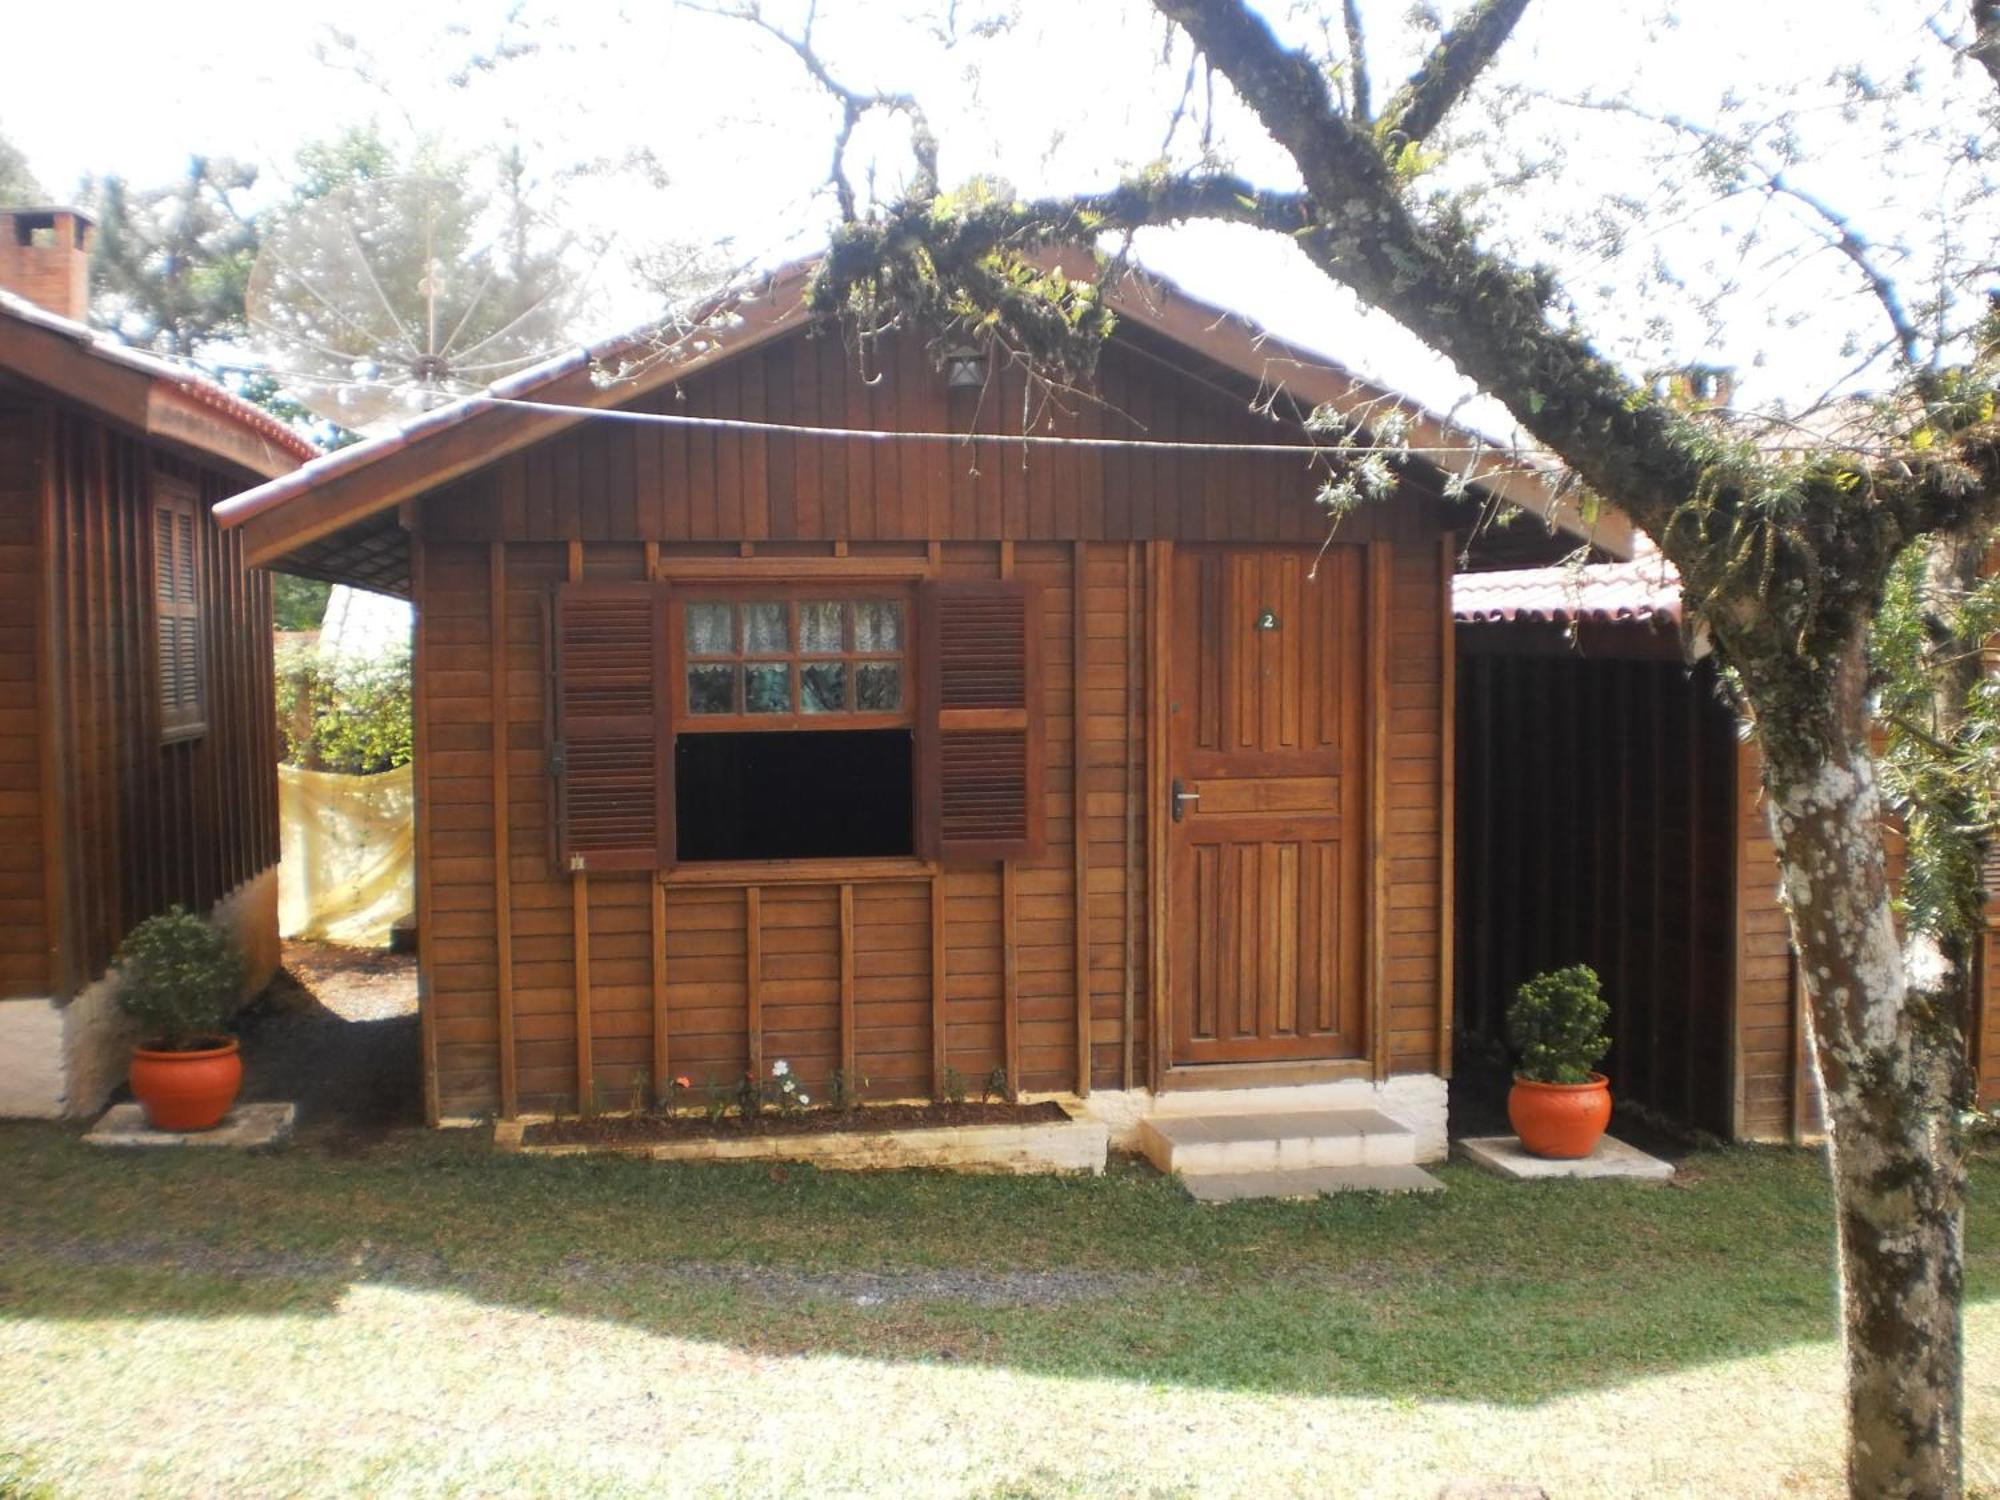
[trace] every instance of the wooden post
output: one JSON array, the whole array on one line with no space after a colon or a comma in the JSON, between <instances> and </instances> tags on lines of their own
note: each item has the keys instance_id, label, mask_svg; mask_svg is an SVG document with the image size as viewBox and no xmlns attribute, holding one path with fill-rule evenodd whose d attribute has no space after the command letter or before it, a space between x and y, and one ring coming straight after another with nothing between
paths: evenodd
<instances>
[{"instance_id":1,"label":"wooden post","mask_svg":"<svg viewBox=\"0 0 2000 1500\"><path fill-rule=\"evenodd\" d=\"M1126 580L1127 628L1125 642L1125 674L1126 692L1124 801L1125 837L1123 880L1123 966L1121 1087L1129 1092L1135 1085L1137 947L1138 823L1144 787L1141 775L1140 696L1139 663L1143 652L1139 581L1140 549L1136 542L1126 543Z\"/></svg>"},{"instance_id":2,"label":"wooden post","mask_svg":"<svg viewBox=\"0 0 2000 1500\"><path fill-rule=\"evenodd\" d=\"M665 950L666 936L666 890L656 871L649 875L651 906L650 941L652 1064L653 1090L656 1104L672 1098L671 1054Z\"/></svg>"},{"instance_id":3,"label":"wooden post","mask_svg":"<svg viewBox=\"0 0 2000 1500\"><path fill-rule=\"evenodd\" d=\"M60 533L55 492L54 418L44 412L37 417L40 422L37 556L42 570L36 597L37 651L36 667L39 797L42 850L42 883L50 997L65 1001L74 991L67 866L66 757L62 662L65 639L59 590L64 571L59 555ZM149 735L157 737L151 713L144 715ZM142 760L150 779L157 755ZM157 885L148 893L157 898Z\"/></svg>"},{"instance_id":4,"label":"wooden post","mask_svg":"<svg viewBox=\"0 0 2000 1500\"><path fill-rule=\"evenodd\" d=\"M852 883L842 883L840 887L840 945L839 976L841 1067L850 1097L857 1096L860 1084L857 1068L857 1051L854 967L854 892Z\"/></svg>"},{"instance_id":5,"label":"wooden post","mask_svg":"<svg viewBox=\"0 0 2000 1500\"><path fill-rule=\"evenodd\" d=\"M573 950L575 1005L574 1016L579 1114L595 1113L589 929L590 913L587 872L573 874ZM581 581L583 573L583 548L580 541L572 540L567 545L568 578L572 582Z\"/></svg>"},{"instance_id":6,"label":"wooden post","mask_svg":"<svg viewBox=\"0 0 2000 1500\"><path fill-rule=\"evenodd\" d=\"M489 544L490 614L491 733L495 924L497 975L496 1005L501 1116L511 1120L518 1115L518 1062L516 1053L511 933L510 810L510 780L508 766L508 668L506 578L506 542L495 540Z\"/></svg>"},{"instance_id":7,"label":"wooden post","mask_svg":"<svg viewBox=\"0 0 2000 1500\"><path fill-rule=\"evenodd\" d=\"M437 1033L433 954L437 945L432 925L431 801L425 783L429 773L427 612L424 579L424 546L422 534L412 527L409 538L412 597L416 604L413 628L412 678L413 694L413 802L418 950L418 987L424 1106L427 1124L437 1125L441 1116L437 1054Z\"/></svg>"},{"instance_id":8,"label":"wooden post","mask_svg":"<svg viewBox=\"0 0 2000 1500\"><path fill-rule=\"evenodd\" d=\"M931 880L931 1011L933 1098L942 1099L948 1058L947 1010L946 997L948 971L945 918L946 898L944 873L940 871Z\"/></svg>"},{"instance_id":9,"label":"wooden post","mask_svg":"<svg viewBox=\"0 0 2000 1500\"><path fill-rule=\"evenodd\" d=\"M1018 1096L1020 1089L1020 1067L1017 918L1017 880L1014 860L1001 861L1001 931L1002 953L1004 1064L1010 1096Z\"/></svg>"},{"instance_id":10,"label":"wooden post","mask_svg":"<svg viewBox=\"0 0 2000 1500\"><path fill-rule=\"evenodd\" d=\"M763 1075L763 1032L761 1006L762 937L761 930L761 887L752 885L745 888L746 958L746 1021L748 1072L761 1088Z\"/></svg>"},{"instance_id":11,"label":"wooden post","mask_svg":"<svg viewBox=\"0 0 2000 1500\"><path fill-rule=\"evenodd\" d=\"M575 994L576 1072L580 1114L595 1114L595 1103L589 929L590 921L589 878L586 873L578 873L572 877L573 897L573 939Z\"/></svg>"},{"instance_id":12,"label":"wooden post","mask_svg":"<svg viewBox=\"0 0 2000 1500\"><path fill-rule=\"evenodd\" d=\"M1451 593L1457 558L1457 536L1449 530L1441 537L1442 612L1440 733L1439 944L1437 1071L1442 1078L1451 1077L1454 1053L1456 916L1455 905L1457 852L1455 814L1457 795L1455 618Z\"/></svg>"},{"instance_id":13,"label":"wooden post","mask_svg":"<svg viewBox=\"0 0 2000 1500\"><path fill-rule=\"evenodd\" d=\"M1171 691L1169 645L1173 541L1159 540L1148 543L1151 556L1148 603L1150 611L1147 652L1149 691L1147 707L1148 773L1143 793L1147 833L1148 924L1150 941L1149 1082L1154 1091L1161 1088L1170 1060L1168 1039L1171 1035L1171 980L1168 943L1170 890L1167 874L1167 846L1160 806L1167 789L1168 698Z\"/></svg>"},{"instance_id":14,"label":"wooden post","mask_svg":"<svg viewBox=\"0 0 2000 1500\"><path fill-rule=\"evenodd\" d=\"M1087 746L1088 640L1086 610L1088 546L1079 540L1073 548L1072 826L1073 830L1074 974L1077 1055L1074 1088L1079 1097L1088 1095L1091 1085L1092 1006L1091 1002L1088 787Z\"/></svg>"},{"instance_id":15,"label":"wooden post","mask_svg":"<svg viewBox=\"0 0 2000 1500\"><path fill-rule=\"evenodd\" d=\"M1369 739L1370 868L1367 949L1369 1044L1374 1076L1379 1082L1388 1076L1390 1056L1387 997L1387 944L1389 913L1388 791L1390 702L1389 663L1391 620L1390 599L1393 582L1393 544L1378 539L1368 544L1367 706Z\"/></svg>"}]
</instances>

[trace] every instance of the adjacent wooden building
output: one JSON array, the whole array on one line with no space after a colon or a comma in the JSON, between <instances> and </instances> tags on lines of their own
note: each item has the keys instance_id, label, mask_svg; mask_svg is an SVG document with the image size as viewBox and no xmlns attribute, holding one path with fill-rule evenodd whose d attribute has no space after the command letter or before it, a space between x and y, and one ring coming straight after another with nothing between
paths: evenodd
<instances>
[{"instance_id":1,"label":"adjacent wooden building","mask_svg":"<svg viewBox=\"0 0 2000 1500\"><path fill-rule=\"evenodd\" d=\"M268 579L243 565L241 541L216 527L210 506L247 484L288 472L313 451L272 418L186 371L99 337L83 324L91 223L72 209L0 210L0 919L0 1114L71 1115L92 1112L123 1078L129 1039L116 1020L104 974L115 947L134 923L175 903L225 921L244 945L257 986L275 968L277 826Z\"/></svg>"},{"instance_id":2,"label":"adjacent wooden building","mask_svg":"<svg viewBox=\"0 0 2000 1500\"><path fill-rule=\"evenodd\" d=\"M798 268L686 329L579 353L238 497L219 511L252 562L403 593L416 602L424 1077L432 1119L621 1104L678 1076L726 1084L781 1059L821 1087L835 1070L869 1098L935 1095L955 1076L1039 1092L1211 1088L1317 1081L1442 1103L1451 1045L1454 526L1433 462L1411 458L1395 499L1329 528L1299 419L1316 403L1381 411L1394 398L1163 284L1131 276L1112 293L1121 321L1090 393L1029 395L1015 372L899 334L859 350L803 312ZM1443 422L1412 410L1414 444L1468 450ZM1518 499L1581 525L1517 474Z\"/></svg>"},{"instance_id":3,"label":"adjacent wooden building","mask_svg":"<svg viewBox=\"0 0 2000 1500\"><path fill-rule=\"evenodd\" d=\"M1820 1132L1819 1100L1808 1054L1804 992L1781 898L1756 749L1724 703L1711 664L1684 660L1678 579L1656 554L1624 563L1465 574L1456 579L1458 733L1457 1011L1465 1043L1495 1043L1506 998L1523 979L1550 967L1584 961L1598 970L1613 1010L1607 1071L1617 1098L1724 1138L1800 1142ZM1982 1101L2000 1104L2000 900L1992 900L1972 1043Z\"/></svg>"}]
</instances>

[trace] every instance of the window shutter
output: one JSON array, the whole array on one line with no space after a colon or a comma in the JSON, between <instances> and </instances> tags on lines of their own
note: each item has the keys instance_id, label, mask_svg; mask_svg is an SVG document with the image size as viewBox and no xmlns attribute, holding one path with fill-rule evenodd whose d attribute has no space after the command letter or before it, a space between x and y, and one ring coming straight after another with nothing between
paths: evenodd
<instances>
[{"instance_id":1,"label":"window shutter","mask_svg":"<svg viewBox=\"0 0 2000 1500\"><path fill-rule=\"evenodd\" d=\"M551 686L559 862L568 871L649 870L670 862L671 836L665 587L645 582L582 582L559 585L554 602L554 680Z\"/></svg>"},{"instance_id":2,"label":"window shutter","mask_svg":"<svg viewBox=\"0 0 2000 1500\"><path fill-rule=\"evenodd\" d=\"M156 478L153 536L155 583L156 684L161 738L173 740L200 735L205 729L205 677L200 626L197 533L197 500L193 489L177 481Z\"/></svg>"},{"instance_id":3,"label":"window shutter","mask_svg":"<svg viewBox=\"0 0 2000 1500\"><path fill-rule=\"evenodd\" d=\"M925 853L949 862L1037 858L1046 846L1043 800L1039 593L1031 586L1004 581L935 581L924 584L919 597L920 646L924 655L924 681L920 702L921 828Z\"/></svg>"}]
</instances>

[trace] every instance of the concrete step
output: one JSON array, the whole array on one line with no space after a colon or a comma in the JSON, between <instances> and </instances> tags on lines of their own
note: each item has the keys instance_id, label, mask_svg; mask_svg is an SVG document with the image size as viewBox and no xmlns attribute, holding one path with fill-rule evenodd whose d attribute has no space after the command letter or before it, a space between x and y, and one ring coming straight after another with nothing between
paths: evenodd
<instances>
[{"instance_id":1,"label":"concrete step","mask_svg":"<svg viewBox=\"0 0 2000 1500\"><path fill-rule=\"evenodd\" d=\"M1421 1168L1413 1165L1324 1167L1268 1172L1218 1172L1183 1177L1183 1186L1196 1201L1208 1203L1230 1202L1248 1199L1305 1199L1325 1194L1356 1191L1431 1193L1443 1191L1444 1184Z\"/></svg>"},{"instance_id":2,"label":"concrete step","mask_svg":"<svg viewBox=\"0 0 2000 1500\"><path fill-rule=\"evenodd\" d=\"M1411 1166L1415 1163L1415 1133L1394 1119L1373 1109L1350 1108L1306 1111L1153 1116L1141 1122L1142 1150L1159 1170L1190 1177L1220 1173L1260 1173L1322 1168Z\"/></svg>"}]
</instances>

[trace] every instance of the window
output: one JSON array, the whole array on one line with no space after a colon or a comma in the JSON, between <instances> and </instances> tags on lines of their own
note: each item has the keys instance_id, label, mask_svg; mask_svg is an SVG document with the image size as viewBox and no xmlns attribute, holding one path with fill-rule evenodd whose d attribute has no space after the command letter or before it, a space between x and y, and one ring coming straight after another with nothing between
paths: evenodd
<instances>
[{"instance_id":1,"label":"window","mask_svg":"<svg viewBox=\"0 0 2000 1500\"><path fill-rule=\"evenodd\" d=\"M675 613L680 667L674 764L676 856L683 861L910 855L914 850L915 763L908 659L910 601L900 594L817 590L783 594L766 589L753 592L686 591Z\"/></svg>"},{"instance_id":2,"label":"window","mask_svg":"<svg viewBox=\"0 0 2000 1500\"><path fill-rule=\"evenodd\" d=\"M813 720L826 728L854 728L861 719L908 724L906 600L878 597L688 598L681 610L685 731L711 731L730 726L762 730L796 727Z\"/></svg>"},{"instance_id":3,"label":"window","mask_svg":"<svg viewBox=\"0 0 2000 1500\"><path fill-rule=\"evenodd\" d=\"M155 593L156 677L162 741L172 741L200 735L205 729L206 679L200 626L196 496L191 487L177 481L156 478L153 533Z\"/></svg>"},{"instance_id":4,"label":"window","mask_svg":"<svg viewBox=\"0 0 2000 1500\"><path fill-rule=\"evenodd\" d=\"M1011 580L952 580L914 584L685 585L641 580L562 583L552 597L550 766L556 857L566 871L665 868L678 863L926 856L950 863L1039 858L1045 846L1039 636L1046 623L1035 587Z\"/></svg>"}]
</instances>

